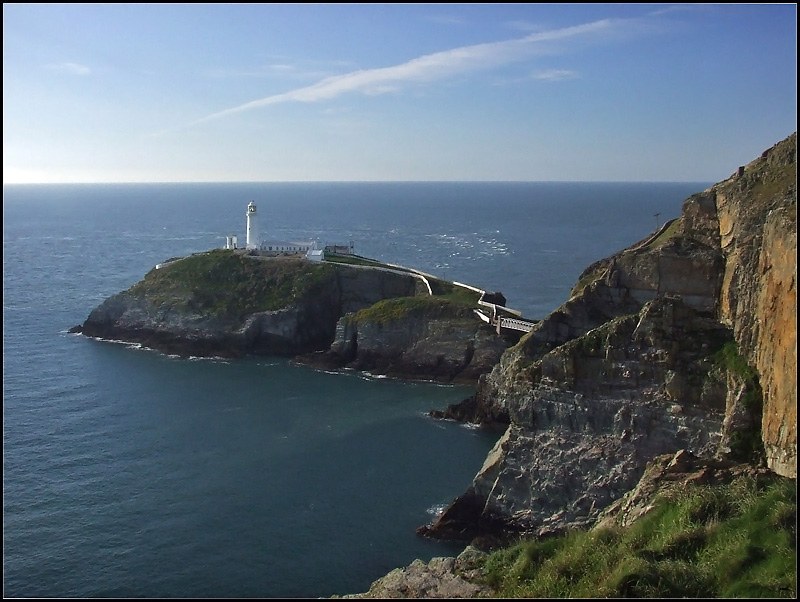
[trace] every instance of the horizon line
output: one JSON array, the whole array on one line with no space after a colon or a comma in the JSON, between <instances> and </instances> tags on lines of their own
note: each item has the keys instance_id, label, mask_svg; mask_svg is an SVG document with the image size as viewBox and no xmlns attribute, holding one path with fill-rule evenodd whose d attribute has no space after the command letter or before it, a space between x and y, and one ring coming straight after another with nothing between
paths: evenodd
<instances>
[{"instance_id":1,"label":"horizon line","mask_svg":"<svg viewBox=\"0 0 800 602\"><path fill-rule=\"evenodd\" d=\"M145 181L123 180L117 181L43 182L39 181L19 182L3 182L3 186L51 185L55 186L78 185L156 185L217 184L365 184L464 184L499 183L497 184L542 183L610 184L631 183L700 183L715 182L713 180L550 180L459 180L450 180L217 180Z\"/></svg>"}]
</instances>

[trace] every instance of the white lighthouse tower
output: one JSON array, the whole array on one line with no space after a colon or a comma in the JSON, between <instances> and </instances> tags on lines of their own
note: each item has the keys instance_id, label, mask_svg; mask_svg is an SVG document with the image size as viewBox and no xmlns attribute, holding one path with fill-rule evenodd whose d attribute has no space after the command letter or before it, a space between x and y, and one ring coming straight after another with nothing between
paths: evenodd
<instances>
[{"instance_id":1,"label":"white lighthouse tower","mask_svg":"<svg viewBox=\"0 0 800 602\"><path fill-rule=\"evenodd\" d=\"M259 239L257 219L257 212L255 203L252 200L248 205L246 215L247 220L246 235L246 249L259 249Z\"/></svg>"}]
</instances>

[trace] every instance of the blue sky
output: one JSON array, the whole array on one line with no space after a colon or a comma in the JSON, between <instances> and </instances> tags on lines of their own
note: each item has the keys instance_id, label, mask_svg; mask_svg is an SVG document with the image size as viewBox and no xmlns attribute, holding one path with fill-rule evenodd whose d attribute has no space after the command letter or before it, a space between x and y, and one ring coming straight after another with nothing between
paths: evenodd
<instances>
[{"instance_id":1,"label":"blue sky","mask_svg":"<svg viewBox=\"0 0 800 602\"><path fill-rule=\"evenodd\" d=\"M368 5L228 4L3 4L3 98L4 182L375 181L719 181L797 129L797 9L795 4L707 5L629 4L374 4Z\"/></svg>"}]
</instances>

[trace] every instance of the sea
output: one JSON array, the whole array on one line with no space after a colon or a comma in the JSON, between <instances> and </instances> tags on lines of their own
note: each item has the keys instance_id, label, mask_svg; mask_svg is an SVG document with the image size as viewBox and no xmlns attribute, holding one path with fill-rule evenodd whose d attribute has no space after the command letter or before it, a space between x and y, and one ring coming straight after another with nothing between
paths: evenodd
<instances>
[{"instance_id":1,"label":"sea","mask_svg":"<svg viewBox=\"0 0 800 602\"><path fill-rule=\"evenodd\" d=\"M472 387L379 378L353 371L320 372L279 357L233 359L172 357L125 341L100 341L67 332L106 298L135 284L155 265L168 259L224 246L227 235L244 241L247 203L257 203L261 239L352 245L354 253L504 294L509 307L537 320L564 303L584 267L644 238L669 219L679 217L683 201L711 183L250 183L3 185L3 595L10 598L314 598L365 592L374 580L415 560L456 555L463 546L420 538L414 529L430 522L469 485L500 434L427 416L474 393Z\"/></svg>"}]
</instances>

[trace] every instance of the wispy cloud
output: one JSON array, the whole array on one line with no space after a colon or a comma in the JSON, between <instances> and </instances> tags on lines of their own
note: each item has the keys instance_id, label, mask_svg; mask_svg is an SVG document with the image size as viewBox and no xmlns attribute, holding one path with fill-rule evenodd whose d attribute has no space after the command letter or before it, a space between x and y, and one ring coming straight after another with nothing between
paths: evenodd
<instances>
[{"instance_id":1,"label":"wispy cloud","mask_svg":"<svg viewBox=\"0 0 800 602\"><path fill-rule=\"evenodd\" d=\"M262 66L245 69L232 70L230 69L212 69L205 72L206 76L213 78L261 78L285 75L291 75L297 72L297 68L289 64L271 64Z\"/></svg>"},{"instance_id":2,"label":"wispy cloud","mask_svg":"<svg viewBox=\"0 0 800 602\"><path fill-rule=\"evenodd\" d=\"M526 32L543 31L541 30L547 29L540 25L528 21L520 20L515 20L507 23L506 24L507 27L514 30Z\"/></svg>"},{"instance_id":3,"label":"wispy cloud","mask_svg":"<svg viewBox=\"0 0 800 602\"><path fill-rule=\"evenodd\" d=\"M577 78L579 76L575 71L562 69L552 69L550 70L544 70L531 73L531 78L536 80L553 81L558 81Z\"/></svg>"},{"instance_id":4,"label":"wispy cloud","mask_svg":"<svg viewBox=\"0 0 800 602\"><path fill-rule=\"evenodd\" d=\"M210 69L205 72L206 76L219 79L230 78L234 79L241 78L288 78L298 80L304 79L309 80L329 77L334 70L339 70L353 67L353 64L341 61L293 61L285 57L275 57L270 63L243 69Z\"/></svg>"},{"instance_id":5,"label":"wispy cloud","mask_svg":"<svg viewBox=\"0 0 800 602\"><path fill-rule=\"evenodd\" d=\"M692 12L697 11L699 7L696 5L666 5L648 13L649 16L659 16L672 13L681 12Z\"/></svg>"},{"instance_id":6,"label":"wispy cloud","mask_svg":"<svg viewBox=\"0 0 800 602\"><path fill-rule=\"evenodd\" d=\"M326 77L314 84L256 100L212 114L195 121L192 125L242 112L282 103L297 102L310 103L333 99L347 93L360 93L366 95L381 94L396 90L404 84L428 83L468 72L487 69L504 65L527 58L536 54L552 51L551 45L560 42L581 42L625 32L634 27L633 21L604 19L580 25L532 33L524 37L510 40L465 46L421 56L395 66L355 71L348 73Z\"/></svg>"},{"instance_id":7,"label":"wispy cloud","mask_svg":"<svg viewBox=\"0 0 800 602\"><path fill-rule=\"evenodd\" d=\"M424 18L424 20L435 23L443 25L462 25L466 24L466 20L460 17L445 15L431 15Z\"/></svg>"},{"instance_id":8,"label":"wispy cloud","mask_svg":"<svg viewBox=\"0 0 800 602\"><path fill-rule=\"evenodd\" d=\"M47 68L53 70L69 74L83 76L89 75L91 73L91 69L87 66L72 62L65 62L62 63L46 65Z\"/></svg>"}]
</instances>

